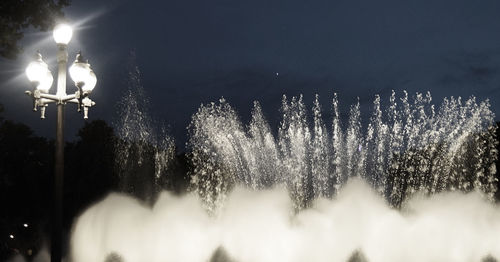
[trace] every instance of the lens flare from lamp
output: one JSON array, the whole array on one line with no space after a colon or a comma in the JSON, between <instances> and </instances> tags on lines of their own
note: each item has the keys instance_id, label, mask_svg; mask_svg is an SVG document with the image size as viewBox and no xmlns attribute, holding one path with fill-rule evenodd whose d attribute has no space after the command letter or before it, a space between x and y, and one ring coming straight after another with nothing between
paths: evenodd
<instances>
[{"instance_id":1,"label":"lens flare from lamp","mask_svg":"<svg viewBox=\"0 0 500 262\"><path fill-rule=\"evenodd\" d=\"M70 41L72 37L73 30L72 29L69 25L65 24L59 24L57 25L56 25L53 31L53 36L56 43L62 45L67 45Z\"/></svg>"}]
</instances>

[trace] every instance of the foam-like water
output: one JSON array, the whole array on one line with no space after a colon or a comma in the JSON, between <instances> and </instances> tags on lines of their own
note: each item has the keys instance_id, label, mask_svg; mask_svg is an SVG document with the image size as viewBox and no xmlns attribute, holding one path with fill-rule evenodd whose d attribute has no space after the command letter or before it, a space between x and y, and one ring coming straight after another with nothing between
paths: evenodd
<instances>
[{"instance_id":1,"label":"foam-like water","mask_svg":"<svg viewBox=\"0 0 500 262\"><path fill-rule=\"evenodd\" d=\"M312 120L301 97L284 98L281 109L282 119L275 138L262 113L259 103L255 103L251 122L245 127L234 110L223 98L219 103L203 104L191 119L189 147L194 168L192 184L211 212L215 212L223 203L227 193L235 184L242 184L253 189L260 189L279 184L286 184L297 209L305 208L316 197L329 197L335 194L349 177L362 177L394 206L400 206L408 196L418 191L429 193L460 190L466 192L477 189L492 200L496 191L495 162L497 157L494 121L494 115L490 110L488 101L477 103L474 97L464 101L460 98L446 98L437 110L430 95L416 94L412 102L405 91L400 99L393 91L385 109L381 106L380 96L375 97L372 112L366 128L362 128L359 102L351 106L347 124L341 123L337 94L332 101L333 121L328 125L322 117L322 110L317 95L312 110Z\"/></svg>"},{"instance_id":2,"label":"foam-like water","mask_svg":"<svg viewBox=\"0 0 500 262\"><path fill-rule=\"evenodd\" d=\"M487 256L500 257L500 209L476 192L465 194L457 192L437 194L429 197L414 196L401 211L391 208L380 195L364 182L358 179L351 179L333 199L319 198L312 202L311 207L296 213L293 202L284 188L257 191L239 187L230 193L224 206L216 217L210 217L197 197L192 194L176 197L167 192L163 192L154 206L144 205L129 196L113 194L89 209L78 220L72 236L72 262L103 261L112 254L125 262L160 261L220 261L214 257L220 257L221 249L226 258L239 262L347 261L356 250L370 262L479 261Z\"/></svg>"}]
</instances>

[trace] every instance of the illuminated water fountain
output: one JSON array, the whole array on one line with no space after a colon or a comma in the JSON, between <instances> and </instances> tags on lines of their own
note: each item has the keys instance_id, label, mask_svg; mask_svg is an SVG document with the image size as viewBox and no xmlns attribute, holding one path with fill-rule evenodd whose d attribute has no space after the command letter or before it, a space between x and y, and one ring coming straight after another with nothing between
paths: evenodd
<instances>
[{"instance_id":1,"label":"illuminated water fountain","mask_svg":"<svg viewBox=\"0 0 500 262\"><path fill-rule=\"evenodd\" d=\"M492 199L496 191L495 167L496 149L494 118L487 101L478 104L474 97L467 100L447 98L437 110L431 103L431 95L416 94L412 102L406 92L399 100L393 92L386 110L382 110L380 97L376 95L367 129L363 132L359 102L351 106L348 123L342 125L339 112L337 95L332 99L333 120L329 129L323 119L318 96L313 104L311 125L302 97L292 97L289 101L284 95L281 110L283 115L276 139L264 118L259 103L255 103L250 124L244 127L230 105L223 99L218 103L204 104L192 118L189 143L194 166L193 185L209 209L214 211L224 202L225 194L234 184L242 184L253 189L260 189L279 184L287 186L297 209L306 207L310 201L318 197L329 197L335 194L350 177L361 177L394 206L400 206L406 197L418 191L428 193L459 190L466 192L477 189Z\"/></svg>"},{"instance_id":2,"label":"illuminated water fountain","mask_svg":"<svg viewBox=\"0 0 500 262\"><path fill-rule=\"evenodd\" d=\"M493 114L487 101L477 103L474 97L464 101L459 98L447 98L437 109L431 102L431 95L416 94L411 100L405 91L400 98L393 92L383 108L380 97L375 97L371 114L364 129L359 102L351 106L348 122L341 122L337 94L332 97L333 120L328 122L322 118L322 109L317 96L310 115L301 97L284 98L281 108L282 118L278 131L274 133L265 118L259 103L255 102L250 123L244 126L234 109L224 100L201 106L193 116L190 126L188 146L192 167L191 193L179 197L163 191L152 207L128 196L113 194L84 213L75 224L72 240L72 260L77 261L278 261L495 261L500 255L500 209L492 203L497 184L495 162L497 156Z\"/></svg>"},{"instance_id":3,"label":"illuminated water fountain","mask_svg":"<svg viewBox=\"0 0 500 262\"><path fill-rule=\"evenodd\" d=\"M135 64L135 57L133 53L129 65L128 88L118 105L120 114L119 120L115 123L119 139L116 142L116 149L117 156L115 160L117 172L120 177L120 190L133 195L148 202L154 201L156 195L161 189L162 180L165 176L167 167L172 161L175 151L173 139L167 135L165 125L154 120L149 113L149 100L140 81L140 73L139 69Z\"/></svg>"}]
</instances>

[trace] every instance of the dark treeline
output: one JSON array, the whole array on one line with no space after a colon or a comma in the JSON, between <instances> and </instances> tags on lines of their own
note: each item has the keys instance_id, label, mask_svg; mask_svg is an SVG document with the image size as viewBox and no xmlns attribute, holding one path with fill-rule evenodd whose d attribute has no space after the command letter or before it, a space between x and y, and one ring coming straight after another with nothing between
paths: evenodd
<instances>
[{"instance_id":1,"label":"dark treeline","mask_svg":"<svg viewBox=\"0 0 500 262\"><path fill-rule=\"evenodd\" d=\"M0 106L0 203L3 210L0 219L0 262L16 253L20 253L27 257L32 257L45 245L50 242L50 222L53 188L54 148L54 141L38 136L26 125L2 118ZM63 220L65 237L69 238L71 227L76 217L93 203L105 197L109 192L122 191L142 199L144 194L141 190L125 190L121 187L122 183L116 165L121 163L120 159L116 159L117 153L116 147L119 142L112 127L102 120L95 120L87 123L78 131L76 141L66 142L65 151L64 197L64 216ZM187 170L187 161L183 154L177 154L170 164L170 167L157 183L161 184L159 190L169 190L179 193L184 192L188 187ZM154 165L154 161L144 161L141 167L137 164L128 166L131 170L139 172L155 168L144 165ZM143 188L150 188L148 179L132 179L137 189ZM152 154L146 154L145 158L154 158ZM68 239L62 243L69 244Z\"/></svg>"},{"instance_id":2,"label":"dark treeline","mask_svg":"<svg viewBox=\"0 0 500 262\"><path fill-rule=\"evenodd\" d=\"M76 140L65 144L64 219L65 236L69 237L73 220L90 205L106 196L109 192L119 191L131 194L147 202L155 202L147 192L153 188L157 191L168 190L178 193L186 192L189 183L188 173L190 166L186 154L177 152L159 179L153 182L151 170L155 170L154 150L145 150L142 155L143 161L134 161L137 151L131 150L132 157L128 160L120 159L117 147L125 142L119 139L111 126L102 120L87 121L78 132ZM38 136L26 125L2 118L2 108L0 105L0 199L4 215L0 217L1 253L0 260L4 260L9 256L17 252L29 257L35 255L49 240L52 193L54 157L54 141ZM123 164L129 175L124 182L123 173ZM132 149L138 146L151 149L152 145L131 145ZM496 194L496 200L500 201L500 189ZM497 131L497 140L500 136L500 127ZM128 188L125 184L135 188ZM67 245L70 241L64 241Z\"/></svg>"},{"instance_id":3,"label":"dark treeline","mask_svg":"<svg viewBox=\"0 0 500 262\"><path fill-rule=\"evenodd\" d=\"M47 31L52 28L57 20L64 18L63 8L70 4L70 0L44 0L30 1L8 0L2 0L0 7L0 33L0 56L9 59L16 59L22 50L22 46L20 44L21 39L24 37L25 30L31 27L43 31Z\"/></svg>"},{"instance_id":4,"label":"dark treeline","mask_svg":"<svg viewBox=\"0 0 500 262\"><path fill-rule=\"evenodd\" d=\"M0 218L1 248L2 255L1 260L13 252L10 248L17 248L26 253L38 247L44 242L42 238L45 234L49 212L52 186L53 154L54 146L53 142L43 138L35 136L30 128L25 125L6 120L0 122L0 198L3 214ZM23 224L28 225L26 229Z\"/></svg>"}]
</instances>

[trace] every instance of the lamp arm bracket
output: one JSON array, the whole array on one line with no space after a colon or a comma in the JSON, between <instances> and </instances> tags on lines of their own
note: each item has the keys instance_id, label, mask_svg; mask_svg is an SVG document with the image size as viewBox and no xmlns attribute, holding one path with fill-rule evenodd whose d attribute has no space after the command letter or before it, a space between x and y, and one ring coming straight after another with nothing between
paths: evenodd
<instances>
[{"instance_id":1,"label":"lamp arm bracket","mask_svg":"<svg viewBox=\"0 0 500 262\"><path fill-rule=\"evenodd\" d=\"M59 102L61 100L59 96L55 95L48 94L44 93L40 93L39 96L41 98L42 98L54 101L55 102Z\"/></svg>"},{"instance_id":2,"label":"lamp arm bracket","mask_svg":"<svg viewBox=\"0 0 500 262\"><path fill-rule=\"evenodd\" d=\"M76 94L71 94L73 95L67 95L62 98L61 99L62 102L67 102L73 100L76 96Z\"/></svg>"}]
</instances>

